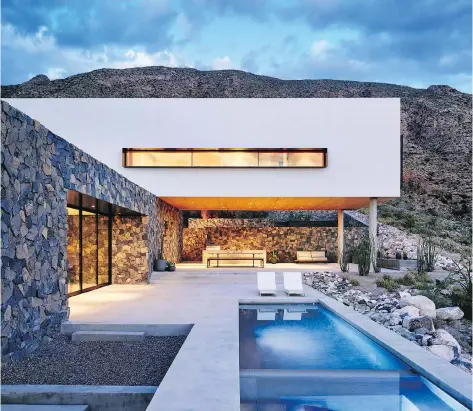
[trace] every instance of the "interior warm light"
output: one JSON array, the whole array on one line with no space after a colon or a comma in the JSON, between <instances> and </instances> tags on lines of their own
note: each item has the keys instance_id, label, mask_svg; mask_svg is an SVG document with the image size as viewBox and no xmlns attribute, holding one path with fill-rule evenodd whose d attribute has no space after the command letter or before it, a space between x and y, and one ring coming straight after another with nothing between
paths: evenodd
<instances>
[{"instance_id":1,"label":"interior warm light","mask_svg":"<svg viewBox=\"0 0 473 411\"><path fill-rule=\"evenodd\" d=\"M346 210L363 208L369 205L369 197L161 197L162 200L182 210L251 210L258 211L281 210L336 210L341 209ZM378 203L385 202L391 198L378 198Z\"/></svg>"},{"instance_id":2,"label":"interior warm light","mask_svg":"<svg viewBox=\"0 0 473 411\"><path fill-rule=\"evenodd\" d=\"M200 148L167 148L155 149L123 148L123 167L209 167L262 168L299 168L303 167L314 168L323 168L327 166L327 150L323 148Z\"/></svg>"}]
</instances>

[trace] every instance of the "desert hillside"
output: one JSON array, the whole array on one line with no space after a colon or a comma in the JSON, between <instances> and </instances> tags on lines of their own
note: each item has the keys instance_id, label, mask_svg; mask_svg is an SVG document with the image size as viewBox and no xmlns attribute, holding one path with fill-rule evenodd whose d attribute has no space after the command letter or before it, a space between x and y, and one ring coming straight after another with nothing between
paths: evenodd
<instances>
[{"instance_id":1,"label":"desert hillside","mask_svg":"<svg viewBox=\"0 0 473 411\"><path fill-rule=\"evenodd\" d=\"M22 84L2 87L2 98L164 98L168 97L221 98L255 97L278 98L396 97L401 98L402 109L401 130L404 148L404 183L402 197L380 207L380 221L416 233L425 226L434 227L438 237L444 240L446 249L457 252L462 248L471 247L472 151L471 95L460 92L448 86L431 86L425 90L390 84L329 80L283 80L234 70L212 71L201 71L183 68L147 67L117 70L113 69L98 70L69 77L65 79L51 81L42 74Z\"/></svg>"}]
</instances>

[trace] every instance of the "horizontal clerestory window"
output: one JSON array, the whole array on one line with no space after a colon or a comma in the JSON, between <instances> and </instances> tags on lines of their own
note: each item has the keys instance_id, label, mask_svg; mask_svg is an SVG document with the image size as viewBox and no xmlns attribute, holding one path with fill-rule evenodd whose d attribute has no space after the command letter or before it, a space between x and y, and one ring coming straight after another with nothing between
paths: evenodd
<instances>
[{"instance_id":1,"label":"horizontal clerestory window","mask_svg":"<svg viewBox=\"0 0 473 411\"><path fill-rule=\"evenodd\" d=\"M233 148L220 148L216 149L204 148L165 148L157 149L123 148L123 167L181 167L212 168L216 167L227 168L299 168L323 168L327 166L327 148L304 148L300 149L292 148L253 148L249 149Z\"/></svg>"}]
</instances>

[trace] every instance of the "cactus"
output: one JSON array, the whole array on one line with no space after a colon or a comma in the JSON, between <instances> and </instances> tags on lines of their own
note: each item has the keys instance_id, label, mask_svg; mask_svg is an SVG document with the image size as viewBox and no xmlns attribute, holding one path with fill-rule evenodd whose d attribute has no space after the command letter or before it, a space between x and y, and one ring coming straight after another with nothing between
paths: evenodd
<instances>
[{"instance_id":1,"label":"cactus","mask_svg":"<svg viewBox=\"0 0 473 411\"><path fill-rule=\"evenodd\" d=\"M361 276L368 275L370 268L372 253L371 249L372 249L371 241L369 237L365 235L355 248L354 252L357 260L358 266L358 271Z\"/></svg>"}]
</instances>

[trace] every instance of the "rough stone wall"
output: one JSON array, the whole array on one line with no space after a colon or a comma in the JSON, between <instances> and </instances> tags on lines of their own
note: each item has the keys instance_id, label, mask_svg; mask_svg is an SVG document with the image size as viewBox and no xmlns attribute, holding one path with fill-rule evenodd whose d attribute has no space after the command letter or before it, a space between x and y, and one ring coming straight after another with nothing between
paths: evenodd
<instances>
[{"instance_id":1,"label":"rough stone wall","mask_svg":"<svg viewBox=\"0 0 473 411\"><path fill-rule=\"evenodd\" d=\"M304 251L319 250L323 248L337 252L337 228L331 227L208 227L204 228L185 228L183 232L183 261L202 261L202 251L206 246L207 235L211 243L220 245L222 249L231 250L254 249L279 250L280 262L293 262L296 258L296 251ZM347 245L351 244L361 237L364 228L350 228L345 230L345 240Z\"/></svg>"},{"instance_id":2,"label":"rough stone wall","mask_svg":"<svg viewBox=\"0 0 473 411\"><path fill-rule=\"evenodd\" d=\"M338 223L337 211L317 210L319 211L270 211L268 217L262 218L188 218L188 228L225 227L268 227L281 226L276 223L287 222L297 223L299 227L305 225L310 226L310 222L316 222L320 223L319 227L336 227ZM344 212L344 225L346 228L351 227L367 227L367 224L351 215L349 212Z\"/></svg>"},{"instance_id":3,"label":"rough stone wall","mask_svg":"<svg viewBox=\"0 0 473 411\"><path fill-rule=\"evenodd\" d=\"M112 284L134 284L147 282L149 273L147 265L148 257L147 231L148 217L134 216L114 216L112 227Z\"/></svg>"},{"instance_id":4,"label":"rough stone wall","mask_svg":"<svg viewBox=\"0 0 473 411\"><path fill-rule=\"evenodd\" d=\"M1 196L2 304L2 353L5 359L23 354L35 348L42 338L48 338L68 316L66 275L67 265L67 190L71 189L136 211L148 216L146 223L146 239L149 250L147 258L148 277L152 269L152 260L158 256L157 240L161 228L158 222L156 197L53 133L40 124L2 100L1 120L2 124L1 178L2 190Z\"/></svg>"},{"instance_id":5,"label":"rough stone wall","mask_svg":"<svg viewBox=\"0 0 473 411\"><path fill-rule=\"evenodd\" d=\"M189 218L188 223L188 228L194 229L198 228L219 227L268 227L274 225L273 221L263 218L244 219L236 218L211 218L207 219L199 218Z\"/></svg>"},{"instance_id":6,"label":"rough stone wall","mask_svg":"<svg viewBox=\"0 0 473 411\"><path fill-rule=\"evenodd\" d=\"M164 227L167 222L167 229L166 233L163 237L164 242L163 245L163 254L165 259L175 262L180 262L182 259L183 221L182 212L178 209L160 199L157 199L157 205L160 228L159 232L164 234L165 231ZM158 237L159 247L162 240L163 239Z\"/></svg>"}]
</instances>

